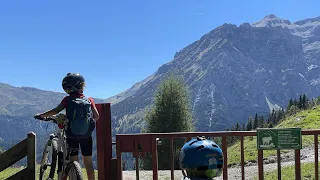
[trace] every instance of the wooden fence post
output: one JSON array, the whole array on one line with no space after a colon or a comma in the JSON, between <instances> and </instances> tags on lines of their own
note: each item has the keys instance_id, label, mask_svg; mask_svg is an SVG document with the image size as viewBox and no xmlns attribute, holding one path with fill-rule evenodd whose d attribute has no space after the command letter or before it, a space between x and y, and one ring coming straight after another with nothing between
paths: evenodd
<instances>
[{"instance_id":1,"label":"wooden fence post","mask_svg":"<svg viewBox=\"0 0 320 180\"><path fill-rule=\"evenodd\" d=\"M98 175L98 180L107 180L111 179L111 174L116 172L111 172L112 165L111 160L112 162L112 138L111 117L111 104L109 103L105 103L101 104L96 104L100 117L96 124L97 152Z\"/></svg>"},{"instance_id":2,"label":"wooden fence post","mask_svg":"<svg viewBox=\"0 0 320 180\"><path fill-rule=\"evenodd\" d=\"M27 145L27 160L28 176L30 180L35 180L36 176L36 137L35 133L31 132L29 134L28 132Z\"/></svg>"}]
</instances>

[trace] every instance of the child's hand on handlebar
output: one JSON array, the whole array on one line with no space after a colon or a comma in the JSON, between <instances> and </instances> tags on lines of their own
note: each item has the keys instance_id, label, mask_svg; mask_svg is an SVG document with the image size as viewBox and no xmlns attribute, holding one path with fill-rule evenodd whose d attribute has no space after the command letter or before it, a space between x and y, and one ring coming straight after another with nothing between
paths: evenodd
<instances>
[{"instance_id":1,"label":"child's hand on handlebar","mask_svg":"<svg viewBox=\"0 0 320 180\"><path fill-rule=\"evenodd\" d=\"M41 114L38 114L33 117L36 119L41 120L45 120L45 118L41 117Z\"/></svg>"},{"instance_id":2,"label":"child's hand on handlebar","mask_svg":"<svg viewBox=\"0 0 320 180\"><path fill-rule=\"evenodd\" d=\"M48 117L43 117L42 114L38 114L34 116L34 118L40 120L45 121L49 121L52 119Z\"/></svg>"}]
</instances>

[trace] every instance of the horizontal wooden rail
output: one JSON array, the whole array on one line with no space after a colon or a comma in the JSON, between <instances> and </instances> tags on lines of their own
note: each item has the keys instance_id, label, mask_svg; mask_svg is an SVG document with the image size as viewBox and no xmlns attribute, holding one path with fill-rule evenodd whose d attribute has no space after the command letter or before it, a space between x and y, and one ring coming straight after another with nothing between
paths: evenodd
<instances>
[{"instance_id":1,"label":"horizontal wooden rail","mask_svg":"<svg viewBox=\"0 0 320 180\"><path fill-rule=\"evenodd\" d=\"M27 167L16 173L8 178L6 179L11 180L17 180L15 179L24 180L35 180L36 174L36 137L35 133L32 132L28 133L28 134L27 138L23 140L8 150L0 154L0 172L4 170L9 167L23 158L27 156Z\"/></svg>"},{"instance_id":2,"label":"horizontal wooden rail","mask_svg":"<svg viewBox=\"0 0 320 180\"><path fill-rule=\"evenodd\" d=\"M17 162L21 159L25 157L27 154L27 139L24 139L24 140L20 142L11 148L0 155L0 172L7 168L13 164Z\"/></svg>"}]
</instances>

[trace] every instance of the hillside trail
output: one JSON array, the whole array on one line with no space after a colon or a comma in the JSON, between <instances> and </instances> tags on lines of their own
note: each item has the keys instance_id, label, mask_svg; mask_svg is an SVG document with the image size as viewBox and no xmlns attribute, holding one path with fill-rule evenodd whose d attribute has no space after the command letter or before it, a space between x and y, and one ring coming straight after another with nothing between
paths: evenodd
<instances>
[{"instance_id":1,"label":"hillside trail","mask_svg":"<svg viewBox=\"0 0 320 180\"><path fill-rule=\"evenodd\" d=\"M301 163L315 162L314 161L314 146L310 146L302 149L300 154L301 158ZM257 163L250 163L250 165L245 166L245 179L248 180L252 180L256 177L258 176L258 168ZM294 151L290 149L290 151L284 154L281 154L281 167L283 167L295 165L294 155ZM277 170L277 161L276 157L272 156L264 161L264 173L269 172L276 170ZM241 166L238 166L234 167L228 168L228 179L232 180L237 179L241 179ZM170 171L158 171L158 179L161 180L170 180L171 175ZM123 174L123 179L128 180L136 180L136 176L135 171L124 171ZM152 171L140 171L140 180L152 180ZM176 170L174 173L175 180L179 180L182 178L182 174L180 170ZM222 174L220 177L214 178L214 180L222 180Z\"/></svg>"}]
</instances>

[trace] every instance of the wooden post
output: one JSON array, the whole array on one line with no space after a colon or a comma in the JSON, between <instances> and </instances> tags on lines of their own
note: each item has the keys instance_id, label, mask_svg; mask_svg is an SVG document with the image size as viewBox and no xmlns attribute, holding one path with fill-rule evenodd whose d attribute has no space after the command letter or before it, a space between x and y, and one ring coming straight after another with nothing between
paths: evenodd
<instances>
[{"instance_id":1,"label":"wooden post","mask_svg":"<svg viewBox=\"0 0 320 180\"><path fill-rule=\"evenodd\" d=\"M117 146L116 147L117 163L117 180L122 180L122 167L121 169L122 161L122 156L121 145L121 141L119 137L116 137L116 142Z\"/></svg>"},{"instance_id":2,"label":"wooden post","mask_svg":"<svg viewBox=\"0 0 320 180\"><path fill-rule=\"evenodd\" d=\"M102 110L102 105L100 104L96 104L96 106L100 116L96 123L96 137L97 155L97 161L98 175L98 180L106 179L105 174L105 163L104 159L105 159L104 149L104 145L103 128L103 122L100 122L104 120L101 114Z\"/></svg>"},{"instance_id":3,"label":"wooden post","mask_svg":"<svg viewBox=\"0 0 320 180\"><path fill-rule=\"evenodd\" d=\"M173 139L174 138L170 137L170 161L171 175L171 180L174 180L174 161L173 146Z\"/></svg>"},{"instance_id":4,"label":"wooden post","mask_svg":"<svg viewBox=\"0 0 320 180\"><path fill-rule=\"evenodd\" d=\"M112 139L111 118L111 108L110 103L105 103L103 104L98 104L96 105L99 112L100 117L96 124L96 128L97 148L97 153L98 173L98 179L101 180L111 179L111 170L112 148Z\"/></svg>"},{"instance_id":5,"label":"wooden post","mask_svg":"<svg viewBox=\"0 0 320 180\"><path fill-rule=\"evenodd\" d=\"M314 161L315 165L315 180L319 180L318 167L319 166L318 163L318 134L315 134L314 137L314 151L315 163Z\"/></svg>"},{"instance_id":6,"label":"wooden post","mask_svg":"<svg viewBox=\"0 0 320 180\"><path fill-rule=\"evenodd\" d=\"M281 153L279 148L277 151L277 157L278 171L278 180L281 180Z\"/></svg>"},{"instance_id":7,"label":"wooden post","mask_svg":"<svg viewBox=\"0 0 320 180\"><path fill-rule=\"evenodd\" d=\"M242 177L241 175L242 178L240 179L245 180L245 176L244 163L244 136L241 136L240 138L241 152L241 171Z\"/></svg>"},{"instance_id":8,"label":"wooden post","mask_svg":"<svg viewBox=\"0 0 320 180\"><path fill-rule=\"evenodd\" d=\"M29 177L28 179L33 180L35 180L36 176L36 140L35 136L36 137L35 133L31 132L29 134L28 132L27 145L27 165Z\"/></svg>"},{"instance_id":9,"label":"wooden post","mask_svg":"<svg viewBox=\"0 0 320 180\"><path fill-rule=\"evenodd\" d=\"M263 154L263 150L260 150L259 148L258 153L258 172L259 180L263 180L264 178L264 170L263 163L264 165Z\"/></svg>"},{"instance_id":10,"label":"wooden post","mask_svg":"<svg viewBox=\"0 0 320 180\"><path fill-rule=\"evenodd\" d=\"M117 180L117 159L116 158L112 158L111 163L112 166L111 167L112 174L111 175L111 180Z\"/></svg>"},{"instance_id":11,"label":"wooden post","mask_svg":"<svg viewBox=\"0 0 320 180\"><path fill-rule=\"evenodd\" d=\"M135 148L135 153L134 151L135 157L135 162L136 176L136 180L139 180L140 179L139 176L140 178L139 173L139 156L138 145L137 140L134 140Z\"/></svg>"},{"instance_id":12,"label":"wooden post","mask_svg":"<svg viewBox=\"0 0 320 180\"><path fill-rule=\"evenodd\" d=\"M153 180L158 180L158 159L157 146L157 142L156 138L153 137L152 142L152 162L153 166L152 164L153 172Z\"/></svg>"},{"instance_id":13,"label":"wooden post","mask_svg":"<svg viewBox=\"0 0 320 180\"><path fill-rule=\"evenodd\" d=\"M295 179L297 180L301 180L301 169L300 154L300 149L296 149L295 152Z\"/></svg>"},{"instance_id":14,"label":"wooden post","mask_svg":"<svg viewBox=\"0 0 320 180\"><path fill-rule=\"evenodd\" d=\"M227 136L222 136L222 149L224 158L223 173L223 180L228 180L228 160L227 162L228 158L227 145Z\"/></svg>"}]
</instances>

